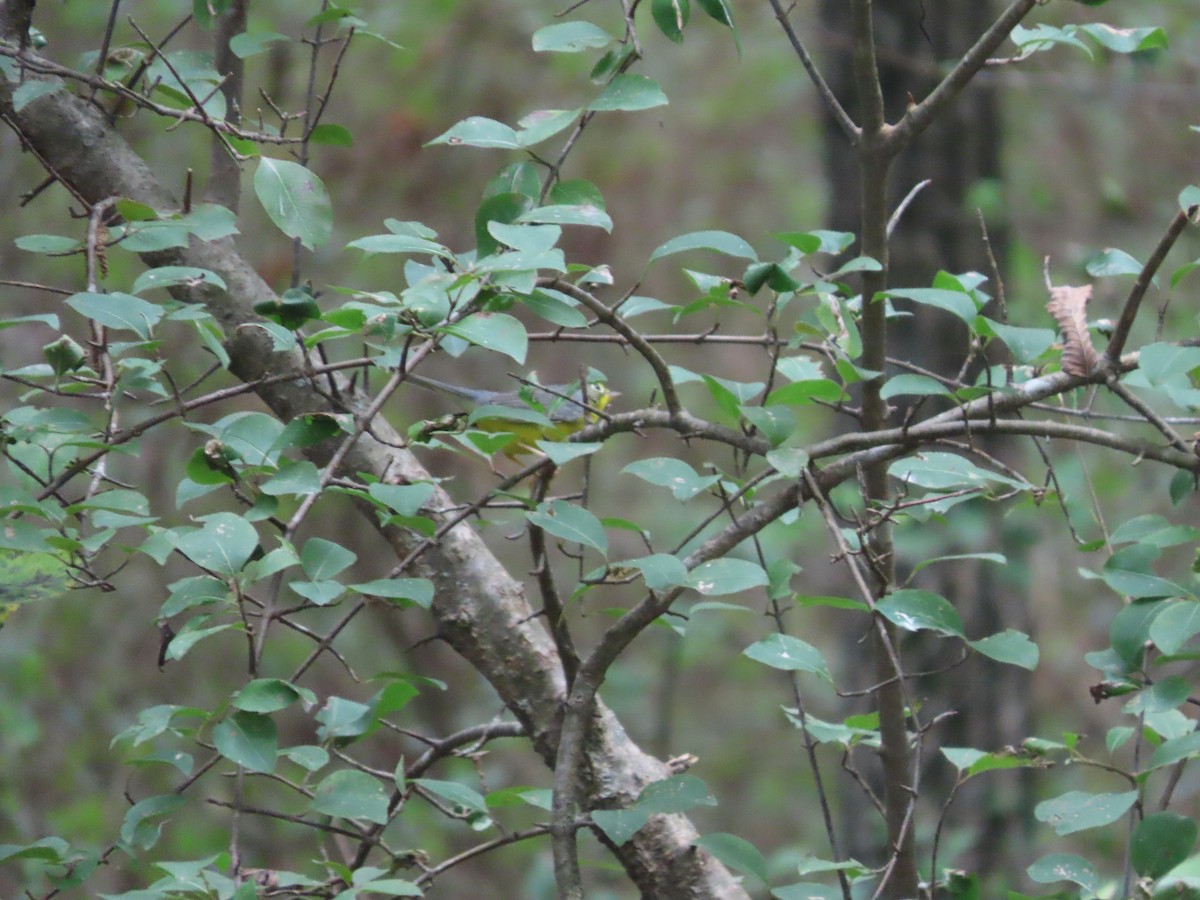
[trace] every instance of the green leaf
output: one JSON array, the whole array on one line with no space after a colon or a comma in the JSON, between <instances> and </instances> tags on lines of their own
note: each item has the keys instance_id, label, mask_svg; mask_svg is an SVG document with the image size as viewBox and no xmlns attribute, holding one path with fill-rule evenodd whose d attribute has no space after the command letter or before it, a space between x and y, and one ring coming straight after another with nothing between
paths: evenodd
<instances>
[{"instance_id":1,"label":"green leaf","mask_svg":"<svg viewBox=\"0 0 1200 900\"><path fill-rule=\"evenodd\" d=\"M717 802L710 792L704 781L692 775L683 774L650 783L642 791L635 805L637 809L652 814L675 814L684 813L698 806L716 806Z\"/></svg>"},{"instance_id":2,"label":"green leaf","mask_svg":"<svg viewBox=\"0 0 1200 900\"><path fill-rule=\"evenodd\" d=\"M918 374L905 373L894 376L886 381L879 395L885 400L897 396L950 396L952 392L938 380L932 377Z\"/></svg>"},{"instance_id":3,"label":"green leaf","mask_svg":"<svg viewBox=\"0 0 1200 900\"><path fill-rule=\"evenodd\" d=\"M1002 769L1010 769L1028 766L1033 763L1026 757L1015 755L1011 750L994 753L987 753L971 748L942 747L942 753L960 772L968 777L984 772Z\"/></svg>"},{"instance_id":4,"label":"green leaf","mask_svg":"<svg viewBox=\"0 0 1200 900\"><path fill-rule=\"evenodd\" d=\"M735 835L724 833L710 833L692 840L692 844L706 851L719 861L736 870L753 875L765 883L768 879L766 860L758 849L746 840Z\"/></svg>"},{"instance_id":5,"label":"green leaf","mask_svg":"<svg viewBox=\"0 0 1200 900\"><path fill-rule=\"evenodd\" d=\"M487 814L488 809L487 804L483 796L473 789L458 782L420 778L414 779L409 783L419 786L445 800L467 811Z\"/></svg>"},{"instance_id":6,"label":"green leaf","mask_svg":"<svg viewBox=\"0 0 1200 900\"><path fill-rule=\"evenodd\" d=\"M600 443L576 442L560 442L545 440L538 440L533 442L538 450L545 454L555 465L560 467L577 458L591 455L597 452L604 446Z\"/></svg>"},{"instance_id":7,"label":"green leaf","mask_svg":"<svg viewBox=\"0 0 1200 900\"><path fill-rule=\"evenodd\" d=\"M58 92L66 86L60 78L52 77L50 78L31 78L25 81L12 91L11 98L12 105L15 112L20 112L27 106L42 97Z\"/></svg>"},{"instance_id":8,"label":"green leaf","mask_svg":"<svg viewBox=\"0 0 1200 900\"><path fill-rule=\"evenodd\" d=\"M798 425L797 416L790 407L779 405L763 406L740 406L741 415L768 441L772 448L777 448L791 437Z\"/></svg>"},{"instance_id":9,"label":"green leaf","mask_svg":"<svg viewBox=\"0 0 1200 900\"><path fill-rule=\"evenodd\" d=\"M587 318L579 309L572 299L563 293L550 289L540 289L527 297L521 298L522 302L536 315L557 325L570 328L584 327L587 323Z\"/></svg>"},{"instance_id":10,"label":"green leaf","mask_svg":"<svg viewBox=\"0 0 1200 900\"><path fill-rule=\"evenodd\" d=\"M277 298L273 296L265 300L254 303L252 307L253 311L291 331L299 329L309 321L320 318L321 311L312 294L305 288L290 288Z\"/></svg>"},{"instance_id":11,"label":"green leaf","mask_svg":"<svg viewBox=\"0 0 1200 900\"><path fill-rule=\"evenodd\" d=\"M673 457L656 457L634 461L621 470L623 474L631 474L655 485L669 487L677 500L687 501L720 480L718 475L700 476L688 463Z\"/></svg>"},{"instance_id":12,"label":"green leaf","mask_svg":"<svg viewBox=\"0 0 1200 900\"><path fill-rule=\"evenodd\" d=\"M65 302L82 315L106 327L133 331L143 339L148 339L153 328L163 317L163 308L132 295L118 292L108 293L83 292L69 297Z\"/></svg>"},{"instance_id":13,"label":"green leaf","mask_svg":"<svg viewBox=\"0 0 1200 900\"><path fill-rule=\"evenodd\" d=\"M993 659L1032 671L1036 669L1039 659L1039 648L1023 633L1012 629L1008 629L1003 632L978 640L968 642L975 650Z\"/></svg>"},{"instance_id":14,"label":"green leaf","mask_svg":"<svg viewBox=\"0 0 1200 900\"><path fill-rule=\"evenodd\" d=\"M620 562L617 566L636 568L641 572L647 588L658 591L665 590L687 583L688 571L683 563L677 557L666 554L653 554L648 556Z\"/></svg>"},{"instance_id":15,"label":"green leaf","mask_svg":"<svg viewBox=\"0 0 1200 900\"><path fill-rule=\"evenodd\" d=\"M651 7L652 16L655 22L664 35L674 42L679 43L683 41L683 30L687 23L690 16L690 7L689 0L652 0Z\"/></svg>"},{"instance_id":16,"label":"green leaf","mask_svg":"<svg viewBox=\"0 0 1200 900\"><path fill-rule=\"evenodd\" d=\"M407 517L416 516L432 496L435 489L434 485L428 482L402 485L395 485L377 482L368 487L369 496L385 505L397 515Z\"/></svg>"},{"instance_id":17,"label":"green leaf","mask_svg":"<svg viewBox=\"0 0 1200 900\"><path fill-rule=\"evenodd\" d=\"M627 841L648 822L650 816L649 812L632 807L627 809L603 810L593 810L591 814L592 822L615 844L619 846Z\"/></svg>"},{"instance_id":18,"label":"green leaf","mask_svg":"<svg viewBox=\"0 0 1200 900\"><path fill-rule=\"evenodd\" d=\"M28 252L54 255L67 254L83 248L81 242L75 239L63 236L41 234L19 235L14 241L15 246Z\"/></svg>"},{"instance_id":19,"label":"green leaf","mask_svg":"<svg viewBox=\"0 0 1200 900\"><path fill-rule=\"evenodd\" d=\"M254 189L267 215L278 228L290 237L297 239L310 250L322 245L328 240L332 227L332 208L329 196L323 183L314 173L297 163L263 157L260 161L254 177Z\"/></svg>"},{"instance_id":20,"label":"green leaf","mask_svg":"<svg viewBox=\"0 0 1200 900\"><path fill-rule=\"evenodd\" d=\"M746 289L753 297L765 286L777 293L788 293L799 289L804 284L792 276L785 267L773 262L753 263L747 268L742 279Z\"/></svg>"},{"instance_id":21,"label":"green leaf","mask_svg":"<svg viewBox=\"0 0 1200 900\"><path fill-rule=\"evenodd\" d=\"M531 524L565 540L593 548L602 555L607 555L608 547L607 536L601 523L595 515L583 507L560 500L540 503L536 511L527 513L527 519Z\"/></svg>"},{"instance_id":22,"label":"green leaf","mask_svg":"<svg viewBox=\"0 0 1200 900\"><path fill-rule=\"evenodd\" d=\"M773 888L770 896L776 900L841 900L843 895L839 887L813 882L801 882Z\"/></svg>"},{"instance_id":23,"label":"green leaf","mask_svg":"<svg viewBox=\"0 0 1200 900\"><path fill-rule=\"evenodd\" d=\"M1195 819L1171 812L1158 812L1147 816L1135 827L1130 843L1130 861L1135 871L1143 877L1159 878L1187 859L1198 837L1198 827Z\"/></svg>"},{"instance_id":24,"label":"green leaf","mask_svg":"<svg viewBox=\"0 0 1200 900\"><path fill-rule=\"evenodd\" d=\"M225 281L217 274L207 269L188 266L163 266L144 271L135 280L132 287L132 293L138 294L148 290L179 285L202 284L211 284L223 290L227 290Z\"/></svg>"},{"instance_id":25,"label":"green leaf","mask_svg":"<svg viewBox=\"0 0 1200 900\"><path fill-rule=\"evenodd\" d=\"M1200 732L1194 731L1178 737L1174 737L1164 742L1155 750L1149 762L1149 768L1159 768L1173 764L1183 759L1195 757L1200 751Z\"/></svg>"},{"instance_id":26,"label":"green leaf","mask_svg":"<svg viewBox=\"0 0 1200 900\"><path fill-rule=\"evenodd\" d=\"M248 712L266 714L285 708L297 700L304 700L307 705L316 701L311 691L299 688L281 679L271 678L254 679L233 695L230 702L237 709Z\"/></svg>"},{"instance_id":27,"label":"green leaf","mask_svg":"<svg viewBox=\"0 0 1200 900\"><path fill-rule=\"evenodd\" d=\"M588 105L587 109L591 111L637 111L667 105L668 99L655 80L643 75L628 73L623 73L615 76L608 84L600 95Z\"/></svg>"},{"instance_id":28,"label":"green leaf","mask_svg":"<svg viewBox=\"0 0 1200 900\"><path fill-rule=\"evenodd\" d=\"M1091 793L1079 791L1070 791L1050 800L1039 803L1035 809L1035 816L1038 820L1051 825L1060 836L1113 823L1132 807L1138 796L1138 792L1134 790L1120 793Z\"/></svg>"},{"instance_id":29,"label":"green leaf","mask_svg":"<svg viewBox=\"0 0 1200 900\"><path fill-rule=\"evenodd\" d=\"M789 671L803 671L818 675L832 684L832 677L823 656L817 648L793 636L782 634L773 634L743 650L744 655L774 668Z\"/></svg>"},{"instance_id":30,"label":"green leaf","mask_svg":"<svg viewBox=\"0 0 1200 900\"><path fill-rule=\"evenodd\" d=\"M150 819L169 815L183 806L186 802L185 798L179 795L169 794L149 797L134 804L125 814L120 830L120 840L125 845L148 849L153 846L164 823L159 823L157 827L151 827Z\"/></svg>"},{"instance_id":31,"label":"green leaf","mask_svg":"<svg viewBox=\"0 0 1200 900\"><path fill-rule=\"evenodd\" d=\"M300 556L301 565L306 575L314 581L333 578L356 561L357 555L339 544L320 538L312 538L307 541L301 551Z\"/></svg>"},{"instance_id":32,"label":"green leaf","mask_svg":"<svg viewBox=\"0 0 1200 900\"><path fill-rule=\"evenodd\" d=\"M354 142L352 134L349 129L342 125L333 123L320 123L312 130L309 136L310 143L343 147L352 147Z\"/></svg>"},{"instance_id":33,"label":"green leaf","mask_svg":"<svg viewBox=\"0 0 1200 900\"><path fill-rule=\"evenodd\" d=\"M69 569L63 561L50 553L0 549L0 627L11 612L19 606L55 598L65 593L70 585ZM14 520L5 520L10 524Z\"/></svg>"},{"instance_id":34,"label":"green leaf","mask_svg":"<svg viewBox=\"0 0 1200 900\"><path fill-rule=\"evenodd\" d=\"M718 22L733 29L734 25L732 10L728 0L697 0L697 3L706 14Z\"/></svg>"},{"instance_id":35,"label":"green leaf","mask_svg":"<svg viewBox=\"0 0 1200 900\"><path fill-rule=\"evenodd\" d=\"M1200 602L1190 601L1170 602L1164 610L1151 621L1148 634L1150 638L1163 654L1172 655L1176 653L1194 636L1200 632Z\"/></svg>"},{"instance_id":36,"label":"green leaf","mask_svg":"<svg viewBox=\"0 0 1200 900\"><path fill-rule=\"evenodd\" d=\"M1149 637L1149 629L1157 615L1164 611L1166 606L1165 602L1142 602L1129 604L1120 609L1110 625L1110 640L1112 648L1128 668L1134 668L1140 664L1146 643Z\"/></svg>"},{"instance_id":37,"label":"green leaf","mask_svg":"<svg viewBox=\"0 0 1200 900\"><path fill-rule=\"evenodd\" d=\"M209 628L199 628L209 617L200 616L191 620L172 638L167 646L167 653L164 659L171 660L182 660L194 646L207 637L211 637L233 628L240 628L239 624L229 622L219 625L213 625Z\"/></svg>"},{"instance_id":38,"label":"green leaf","mask_svg":"<svg viewBox=\"0 0 1200 900\"><path fill-rule=\"evenodd\" d=\"M782 475L791 478L798 478L809 462L809 454L802 448L791 447L771 450L765 456L766 461Z\"/></svg>"},{"instance_id":39,"label":"green leaf","mask_svg":"<svg viewBox=\"0 0 1200 900\"><path fill-rule=\"evenodd\" d=\"M1160 555L1159 549L1149 544L1137 543L1117 550L1106 563L1101 574L1106 584L1118 593L1137 599L1153 599L1180 596L1186 593L1181 587L1154 574L1149 564Z\"/></svg>"},{"instance_id":40,"label":"green leaf","mask_svg":"<svg viewBox=\"0 0 1200 900\"><path fill-rule=\"evenodd\" d=\"M241 60L266 51L274 43L291 41L286 35L271 31L265 32L244 32L234 35L229 41L229 50Z\"/></svg>"},{"instance_id":41,"label":"green leaf","mask_svg":"<svg viewBox=\"0 0 1200 900\"><path fill-rule=\"evenodd\" d=\"M239 710L213 727L213 740L217 750L224 757L252 772L269 773L275 769L278 747L276 726L271 717L257 713Z\"/></svg>"},{"instance_id":42,"label":"green leaf","mask_svg":"<svg viewBox=\"0 0 1200 900\"><path fill-rule=\"evenodd\" d=\"M981 333L1000 339L1011 351L1015 360L1021 364L1029 364L1052 346L1057 337L1054 329L1046 328L1030 328L1013 326L993 321L984 317L977 317L976 328Z\"/></svg>"},{"instance_id":43,"label":"green leaf","mask_svg":"<svg viewBox=\"0 0 1200 900\"><path fill-rule=\"evenodd\" d=\"M699 249L711 250L739 258L757 260L757 255L753 248L743 239L727 231L700 231L686 234L672 239L656 248L649 259L651 263L667 256L682 252Z\"/></svg>"},{"instance_id":44,"label":"green leaf","mask_svg":"<svg viewBox=\"0 0 1200 900\"><path fill-rule=\"evenodd\" d=\"M388 822L388 795L381 783L370 775L356 770L341 770L328 775L316 788L309 806L311 811L326 815L344 818L363 819L381 825Z\"/></svg>"},{"instance_id":45,"label":"green leaf","mask_svg":"<svg viewBox=\"0 0 1200 900\"><path fill-rule=\"evenodd\" d=\"M491 220L487 226L490 234L501 244L516 250L534 254L551 249L561 237L562 229L555 225L509 224Z\"/></svg>"},{"instance_id":46,"label":"green leaf","mask_svg":"<svg viewBox=\"0 0 1200 900\"><path fill-rule=\"evenodd\" d=\"M592 204L570 205L555 204L536 208L520 216L518 221L566 225L570 224L600 228L611 233L613 226L612 218L600 207Z\"/></svg>"},{"instance_id":47,"label":"green leaf","mask_svg":"<svg viewBox=\"0 0 1200 900\"><path fill-rule=\"evenodd\" d=\"M1183 676L1173 675L1162 678L1139 692L1125 707L1125 711L1134 715L1144 713L1151 715L1175 709L1187 701L1190 691L1190 684Z\"/></svg>"},{"instance_id":48,"label":"green leaf","mask_svg":"<svg viewBox=\"0 0 1200 900\"><path fill-rule=\"evenodd\" d=\"M932 630L949 636L964 637L962 622L957 610L944 598L929 591L918 589L903 589L888 594L876 606L877 611L902 629L910 631Z\"/></svg>"},{"instance_id":49,"label":"green leaf","mask_svg":"<svg viewBox=\"0 0 1200 900\"><path fill-rule=\"evenodd\" d=\"M1167 45L1167 37L1160 27L1120 28L1100 23L1079 25L1079 30L1089 35L1100 44L1113 52L1126 54L1155 49L1165 49Z\"/></svg>"},{"instance_id":50,"label":"green leaf","mask_svg":"<svg viewBox=\"0 0 1200 900\"><path fill-rule=\"evenodd\" d=\"M1139 354L1139 369L1151 383L1156 385L1187 374L1200 367L1200 347L1184 347L1162 342L1144 345Z\"/></svg>"},{"instance_id":51,"label":"green leaf","mask_svg":"<svg viewBox=\"0 0 1200 900\"><path fill-rule=\"evenodd\" d=\"M477 313L444 328L446 332L476 345L508 356L520 364L524 364L528 346L528 339L524 325L514 317L501 313Z\"/></svg>"},{"instance_id":52,"label":"green leaf","mask_svg":"<svg viewBox=\"0 0 1200 900\"><path fill-rule=\"evenodd\" d=\"M537 110L522 117L518 122L521 130L517 134L518 141L526 148L534 146L561 132L573 124L581 114L582 109L575 108L571 109L553 109Z\"/></svg>"},{"instance_id":53,"label":"green leaf","mask_svg":"<svg viewBox=\"0 0 1200 900\"><path fill-rule=\"evenodd\" d=\"M521 149L522 144L513 128L501 122L483 116L472 116L458 122L445 132L432 140L426 145L447 144L453 146L471 146L485 148Z\"/></svg>"},{"instance_id":54,"label":"green leaf","mask_svg":"<svg viewBox=\"0 0 1200 900\"><path fill-rule=\"evenodd\" d=\"M16 317L5 319L0 319L0 330L4 330L10 328L32 323L42 324L56 330L60 328L59 318L56 314L51 313Z\"/></svg>"},{"instance_id":55,"label":"green leaf","mask_svg":"<svg viewBox=\"0 0 1200 900\"><path fill-rule=\"evenodd\" d=\"M369 254L382 253L405 253L428 254L451 259L453 255L449 249L438 243L418 236L405 234L381 234L369 236L352 241L345 246L352 248L359 249Z\"/></svg>"},{"instance_id":56,"label":"green leaf","mask_svg":"<svg viewBox=\"0 0 1200 900\"><path fill-rule=\"evenodd\" d=\"M364 704L338 697L330 697L325 706L314 716L322 727L318 729L318 739L322 742L333 740L344 741L365 735L375 724L372 708Z\"/></svg>"},{"instance_id":57,"label":"green leaf","mask_svg":"<svg viewBox=\"0 0 1200 900\"><path fill-rule=\"evenodd\" d=\"M475 221L475 234L478 254L481 258L497 252L500 248L500 243L490 234L489 225L492 222L513 223L534 207L534 201L531 197L518 193L501 193L486 197L477 209Z\"/></svg>"},{"instance_id":58,"label":"green leaf","mask_svg":"<svg viewBox=\"0 0 1200 900\"><path fill-rule=\"evenodd\" d=\"M65 861L71 847L59 837L49 837L24 845L6 844L0 845L0 865L23 859L42 860L50 862Z\"/></svg>"},{"instance_id":59,"label":"green leaf","mask_svg":"<svg viewBox=\"0 0 1200 900\"><path fill-rule=\"evenodd\" d=\"M532 200L539 196L541 187L540 180L536 166L531 161L507 164L488 180L483 191L483 199L500 194L514 194L523 195Z\"/></svg>"},{"instance_id":60,"label":"green leaf","mask_svg":"<svg viewBox=\"0 0 1200 900\"><path fill-rule=\"evenodd\" d=\"M552 52L575 53L590 49L597 49L606 47L614 40L605 30L590 22L584 21L571 21L552 24L538 29L532 37L532 47L535 52Z\"/></svg>"},{"instance_id":61,"label":"green leaf","mask_svg":"<svg viewBox=\"0 0 1200 900\"><path fill-rule=\"evenodd\" d=\"M326 606L333 603L346 590L340 582L332 580L312 581L297 581L293 580L287 584L292 591L319 606Z\"/></svg>"},{"instance_id":62,"label":"green leaf","mask_svg":"<svg viewBox=\"0 0 1200 900\"><path fill-rule=\"evenodd\" d=\"M731 558L723 558L704 562L690 571L687 582L690 587L699 593L710 596L732 594L769 584L768 576L761 566L750 561Z\"/></svg>"},{"instance_id":63,"label":"green leaf","mask_svg":"<svg viewBox=\"0 0 1200 900\"><path fill-rule=\"evenodd\" d=\"M941 288L908 288L906 289L891 289L881 294L885 297L908 299L920 304L929 306L950 312L972 326L979 309L976 301L969 293Z\"/></svg>"},{"instance_id":64,"label":"green leaf","mask_svg":"<svg viewBox=\"0 0 1200 900\"><path fill-rule=\"evenodd\" d=\"M261 485L260 490L265 494L271 496L303 496L319 493L321 486L320 472L313 463L307 460L292 461L288 460L282 465L277 473Z\"/></svg>"},{"instance_id":65,"label":"green leaf","mask_svg":"<svg viewBox=\"0 0 1200 900\"><path fill-rule=\"evenodd\" d=\"M174 543L180 552L199 566L223 576L231 576L240 571L258 546L258 536L255 528L243 518L231 513L222 512L203 517L203 528L175 536Z\"/></svg>"},{"instance_id":66,"label":"green leaf","mask_svg":"<svg viewBox=\"0 0 1200 900\"><path fill-rule=\"evenodd\" d=\"M983 552L985 553L976 553L954 554L928 558L917 563L913 567L914 574L930 566L941 563L973 560L996 563L1002 565L1007 565L1007 559L1003 554Z\"/></svg>"},{"instance_id":67,"label":"green leaf","mask_svg":"<svg viewBox=\"0 0 1200 900\"><path fill-rule=\"evenodd\" d=\"M222 419L217 425L221 427L220 438L246 464L254 466L274 466L278 458L277 445L285 427L275 417L259 412L246 413L236 413Z\"/></svg>"},{"instance_id":68,"label":"green leaf","mask_svg":"<svg viewBox=\"0 0 1200 900\"><path fill-rule=\"evenodd\" d=\"M189 213L172 215L172 220L183 226L188 232L205 241L212 241L238 233L237 224L237 216L230 210L222 206L209 203L202 203L194 206Z\"/></svg>"},{"instance_id":69,"label":"green leaf","mask_svg":"<svg viewBox=\"0 0 1200 900\"><path fill-rule=\"evenodd\" d=\"M1026 871L1031 880L1040 884L1047 884L1059 881L1069 881L1082 887L1085 891L1094 894L1099 890L1101 881L1098 871L1093 864L1084 858L1074 854L1062 853L1045 855L1028 867Z\"/></svg>"},{"instance_id":70,"label":"green leaf","mask_svg":"<svg viewBox=\"0 0 1200 900\"><path fill-rule=\"evenodd\" d=\"M1107 277L1123 275L1139 275L1144 265L1124 251L1114 248L1107 248L1102 253L1098 254L1088 261L1086 268L1087 273L1094 277Z\"/></svg>"},{"instance_id":71,"label":"green leaf","mask_svg":"<svg viewBox=\"0 0 1200 900\"><path fill-rule=\"evenodd\" d=\"M1007 476L978 467L965 457L946 452L923 452L914 456L897 460L889 467L888 474L907 484L913 484L934 491L948 491L963 488L985 488L993 482L1019 488L1028 486Z\"/></svg>"},{"instance_id":72,"label":"green leaf","mask_svg":"<svg viewBox=\"0 0 1200 900\"><path fill-rule=\"evenodd\" d=\"M351 589L365 595L374 596L391 601L407 601L426 610L431 606L434 594L434 585L426 578L390 578L349 585Z\"/></svg>"},{"instance_id":73,"label":"green leaf","mask_svg":"<svg viewBox=\"0 0 1200 900\"><path fill-rule=\"evenodd\" d=\"M169 585L171 593L160 609L159 616L164 619L196 607L227 602L230 595L230 588L224 581L207 575L184 578Z\"/></svg>"}]
</instances>

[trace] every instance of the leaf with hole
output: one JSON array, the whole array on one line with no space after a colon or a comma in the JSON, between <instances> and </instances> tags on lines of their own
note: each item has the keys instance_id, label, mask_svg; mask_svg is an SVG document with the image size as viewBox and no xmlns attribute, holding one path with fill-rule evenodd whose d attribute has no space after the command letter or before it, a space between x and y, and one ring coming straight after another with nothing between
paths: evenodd
<instances>
[{"instance_id":1,"label":"leaf with hole","mask_svg":"<svg viewBox=\"0 0 1200 900\"><path fill-rule=\"evenodd\" d=\"M1080 791L1070 791L1052 799L1041 802L1035 807L1035 818L1052 826L1060 836L1112 824L1127 812L1138 799L1138 792L1134 790L1120 793L1092 793Z\"/></svg>"},{"instance_id":2,"label":"leaf with hole","mask_svg":"<svg viewBox=\"0 0 1200 900\"><path fill-rule=\"evenodd\" d=\"M591 49L600 49L611 43L613 39L604 29L590 22L584 21L568 21L545 26L535 32L532 39L532 47L535 52L549 52L576 53Z\"/></svg>"},{"instance_id":3,"label":"leaf with hole","mask_svg":"<svg viewBox=\"0 0 1200 900\"><path fill-rule=\"evenodd\" d=\"M699 593L711 596L737 593L769 584L769 579L762 566L749 561L732 558L723 558L702 563L690 571L687 582L690 587Z\"/></svg>"},{"instance_id":4,"label":"leaf with hole","mask_svg":"<svg viewBox=\"0 0 1200 900\"><path fill-rule=\"evenodd\" d=\"M1078 885L1093 895L1100 889L1100 876L1094 865L1086 859L1075 854L1061 853L1054 853L1042 857L1026 869L1027 873L1032 880L1040 884L1048 884L1060 881L1068 881Z\"/></svg>"},{"instance_id":5,"label":"leaf with hole","mask_svg":"<svg viewBox=\"0 0 1200 900\"><path fill-rule=\"evenodd\" d=\"M902 629L909 631L931 630L948 636L963 637L963 626L958 612L945 598L932 592L919 589L902 589L886 595L877 605L877 611Z\"/></svg>"},{"instance_id":6,"label":"leaf with hole","mask_svg":"<svg viewBox=\"0 0 1200 900\"><path fill-rule=\"evenodd\" d=\"M817 648L794 636L782 634L774 634L746 648L743 652L748 657L771 667L786 671L801 671L818 675L828 682L832 683L832 678L822 654Z\"/></svg>"}]
</instances>

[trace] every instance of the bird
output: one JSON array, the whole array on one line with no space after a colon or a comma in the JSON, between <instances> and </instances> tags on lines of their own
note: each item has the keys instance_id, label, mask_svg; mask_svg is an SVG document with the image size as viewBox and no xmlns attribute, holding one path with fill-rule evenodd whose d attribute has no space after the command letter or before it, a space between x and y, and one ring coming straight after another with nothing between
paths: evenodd
<instances>
[{"instance_id":1,"label":"bird","mask_svg":"<svg viewBox=\"0 0 1200 900\"><path fill-rule=\"evenodd\" d=\"M467 416L467 424L482 431L513 434L515 439L501 450L508 457L537 452L535 441L542 440L560 442L599 418L598 413L603 411L619 393L611 390L604 381L589 381L586 385L586 396L577 383L564 385L524 386L517 390L497 391L460 386L409 372L408 379L419 386L460 398L469 402L472 408Z\"/></svg>"}]
</instances>

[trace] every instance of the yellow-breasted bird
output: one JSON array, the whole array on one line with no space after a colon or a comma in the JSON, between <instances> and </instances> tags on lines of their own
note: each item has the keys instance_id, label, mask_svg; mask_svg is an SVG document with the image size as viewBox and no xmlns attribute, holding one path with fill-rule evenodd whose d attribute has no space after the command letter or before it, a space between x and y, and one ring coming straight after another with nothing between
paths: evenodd
<instances>
[{"instance_id":1,"label":"yellow-breasted bird","mask_svg":"<svg viewBox=\"0 0 1200 900\"><path fill-rule=\"evenodd\" d=\"M537 451L535 440L562 441L598 418L597 412L604 410L619 393L611 391L603 381L589 381L586 386L586 396L577 384L534 386L524 386L518 390L496 391L464 387L409 373L408 379L417 385L467 400L472 407L467 416L468 426L487 432L512 434L516 438L501 451L510 457Z\"/></svg>"}]
</instances>

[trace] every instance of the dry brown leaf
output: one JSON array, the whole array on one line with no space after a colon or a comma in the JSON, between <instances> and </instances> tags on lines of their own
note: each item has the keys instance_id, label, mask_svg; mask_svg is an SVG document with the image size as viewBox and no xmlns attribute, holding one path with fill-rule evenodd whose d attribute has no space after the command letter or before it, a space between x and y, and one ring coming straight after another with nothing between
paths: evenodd
<instances>
[{"instance_id":1,"label":"dry brown leaf","mask_svg":"<svg viewBox=\"0 0 1200 900\"><path fill-rule=\"evenodd\" d=\"M1099 354L1092 342L1087 326L1086 309L1092 294L1092 286L1053 286L1050 291L1051 298L1046 307L1058 324L1064 339L1064 347L1061 359L1062 369L1069 374L1082 377L1088 376L1099 361Z\"/></svg>"}]
</instances>

